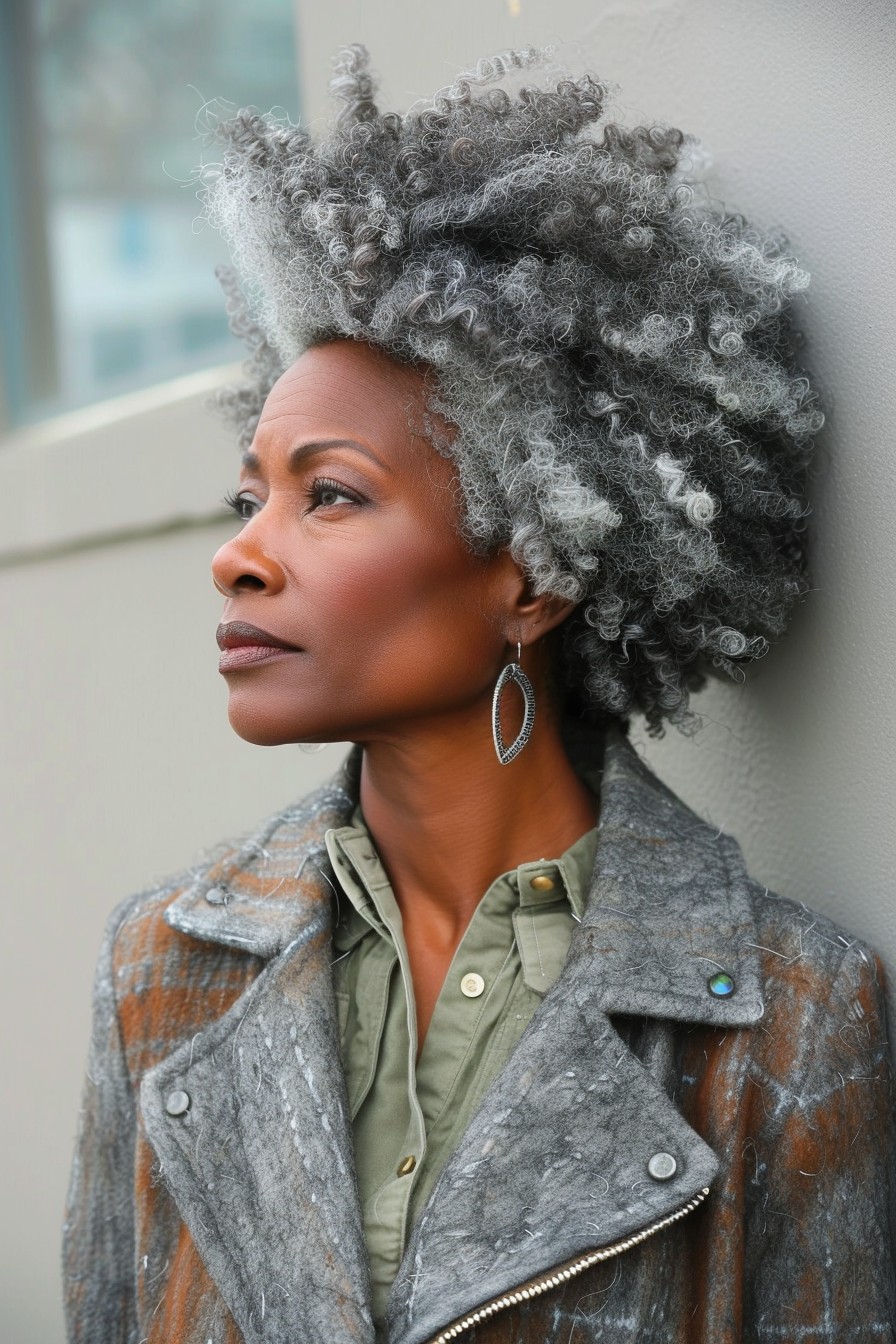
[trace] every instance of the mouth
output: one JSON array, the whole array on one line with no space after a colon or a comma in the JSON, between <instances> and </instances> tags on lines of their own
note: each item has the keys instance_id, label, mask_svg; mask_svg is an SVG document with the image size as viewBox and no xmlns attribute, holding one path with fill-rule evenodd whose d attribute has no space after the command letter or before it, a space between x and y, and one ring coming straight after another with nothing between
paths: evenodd
<instances>
[{"instance_id":1,"label":"mouth","mask_svg":"<svg viewBox=\"0 0 896 1344\"><path fill-rule=\"evenodd\" d=\"M221 623L216 632L216 640L220 650L219 669L222 673L273 660L288 655L302 652L301 648L248 623L240 622Z\"/></svg>"}]
</instances>

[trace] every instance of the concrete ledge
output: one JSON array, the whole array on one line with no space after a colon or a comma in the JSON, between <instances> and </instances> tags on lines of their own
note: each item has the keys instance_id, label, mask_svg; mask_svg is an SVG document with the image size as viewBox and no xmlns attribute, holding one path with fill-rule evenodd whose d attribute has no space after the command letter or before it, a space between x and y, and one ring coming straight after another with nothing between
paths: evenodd
<instances>
[{"instance_id":1,"label":"concrete ledge","mask_svg":"<svg viewBox=\"0 0 896 1344\"><path fill-rule=\"evenodd\" d=\"M237 462L233 436L209 406L209 397L219 385L239 377L239 365L226 365L174 380L19 430L0 441L7 504L0 540L0 565L14 564L121 539L221 520L220 496L236 478Z\"/></svg>"}]
</instances>

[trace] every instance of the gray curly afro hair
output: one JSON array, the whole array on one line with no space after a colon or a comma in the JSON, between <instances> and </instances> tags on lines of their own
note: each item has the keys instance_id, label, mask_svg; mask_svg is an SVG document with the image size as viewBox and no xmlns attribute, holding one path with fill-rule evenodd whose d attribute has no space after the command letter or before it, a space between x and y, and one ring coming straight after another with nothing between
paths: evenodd
<instances>
[{"instance_id":1,"label":"gray curly afro hair","mask_svg":"<svg viewBox=\"0 0 896 1344\"><path fill-rule=\"evenodd\" d=\"M236 270L223 275L233 329L249 343L248 383L220 394L246 445L274 380L311 344L339 337L364 339L403 361L435 369L439 390L429 404L457 428L444 450L457 462L468 542L479 550L508 546L540 592L552 592L579 604L564 624L560 665L576 712L597 718L642 712L650 729L694 723L687 701L713 667L736 677L782 632L793 600L805 590L803 481L812 435L823 422L808 380L795 366L796 340L785 315L791 298L809 283L781 238L755 229L685 180L685 135L673 128L602 126L606 87L590 75L548 74L550 53L527 49L492 56L404 115L379 112L363 46L340 51L330 89L344 105L324 137L250 109L217 126L223 161L203 170L207 215L229 241ZM527 85L516 72L541 66L545 77Z\"/></svg>"}]
</instances>

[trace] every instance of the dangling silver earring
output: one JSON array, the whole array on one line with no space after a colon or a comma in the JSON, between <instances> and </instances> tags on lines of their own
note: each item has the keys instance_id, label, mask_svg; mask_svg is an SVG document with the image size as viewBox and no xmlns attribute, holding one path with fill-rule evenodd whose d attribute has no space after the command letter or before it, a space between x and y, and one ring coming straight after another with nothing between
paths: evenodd
<instances>
[{"instance_id":1,"label":"dangling silver earring","mask_svg":"<svg viewBox=\"0 0 896 1344\"><path fill-rule=\"evenodd\" d=\"M521 644L517 642L517 661L509 663L502 671L495 686L492 708L492 722L494 746L500 763L506 765L516 758L529 741L535 717L535 698L532 684L520 666ZM524 701L524 715L522 725L516 738L510 746L506 747L503 740L500 719L500 704L503 691L511 681L515 682L521 690Z\"/></svg>"}]
</instances>

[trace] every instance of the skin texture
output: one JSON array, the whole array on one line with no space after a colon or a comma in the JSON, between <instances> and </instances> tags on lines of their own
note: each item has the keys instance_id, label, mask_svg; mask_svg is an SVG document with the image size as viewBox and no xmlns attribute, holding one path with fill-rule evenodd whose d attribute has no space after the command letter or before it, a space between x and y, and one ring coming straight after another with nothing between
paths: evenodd
<instances>
[{"instance_id":1,"label":"skin texture","mask_svg":"<svg viewBox=\"0 0 896 1344\"><path fill-rule=\"evenodd\" d=\"M476 556L461 537L456 468L420 433L428 376L359 341L337 340L308 349L282 376L271 391L242 471L236 505L245 525L213 558L214 581L226 599L222 622L247 622L299 648L226 673L230 723L242 738L260 744L348 740L364 746L360 803L401 908L414 985L421 1044L452 956L483 893L497 876L521 863L560 853L595 823L595 803L566 757L549 691L549 635L569 614L572 605L553 596L534 596L523 572L507 550ZM531 741L511 765L499 765L492 745L490 721L493 686L505 663L515 657L517 640L539 705ZM519 709L506 694L505 741L517 734Z\"/></svg>"}]
</instances>

